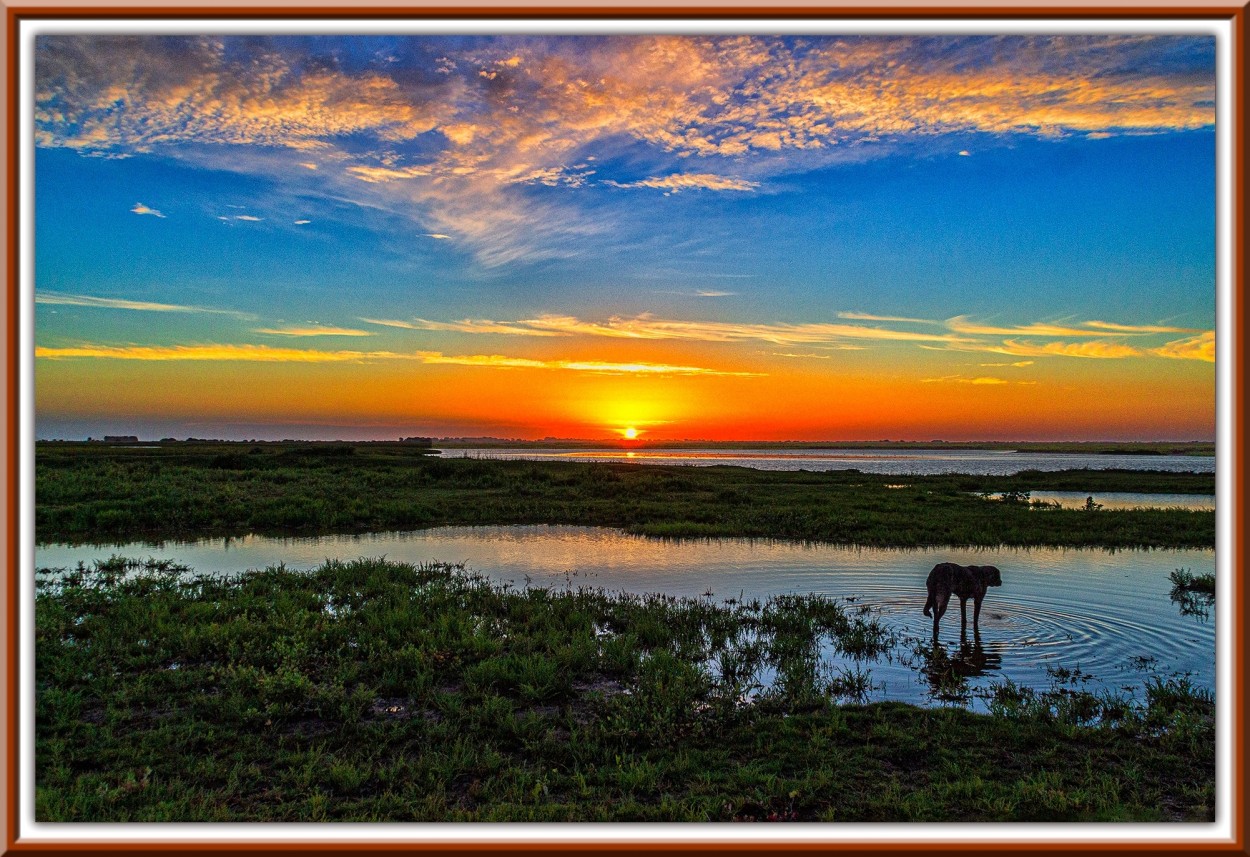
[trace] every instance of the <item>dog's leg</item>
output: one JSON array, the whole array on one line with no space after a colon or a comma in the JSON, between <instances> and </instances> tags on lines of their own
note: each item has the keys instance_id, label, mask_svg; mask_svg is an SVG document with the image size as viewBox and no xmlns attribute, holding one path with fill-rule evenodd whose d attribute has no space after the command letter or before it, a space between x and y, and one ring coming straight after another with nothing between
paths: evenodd
<instances>
[{"instance_id":1,"label":"dog's leg","mask_svg":"<svg viewBox=\"0 0 1250 857\"><path fill-rule=\"evenodd\" d=\"M946 611L950 595L946 593L939 593L936 597L933 612L933 638L936 643L938 636L939 622Z\"/></svg>"},{"instance_id":2,"label":"dog's leg","mask_svg":"<svg viewBox=\"0 0 1250 857\"><path fill-rule=\"evenodd\" d=\"M966 607L967 597L960 597L961 613L961 642L966 641L967 633L967 614Z\"/></svg>"},{"instance_id":3,"label":"dog's leg","mask_svg":"<svg viewBox=\"0 0 1250 857\"><path fill-rule=\"evenodd\" d=\"M974 611L973 624L974 632L979 638L979 615L982 607L983 595L974 596Z\"/></svg>"}]
</instances>

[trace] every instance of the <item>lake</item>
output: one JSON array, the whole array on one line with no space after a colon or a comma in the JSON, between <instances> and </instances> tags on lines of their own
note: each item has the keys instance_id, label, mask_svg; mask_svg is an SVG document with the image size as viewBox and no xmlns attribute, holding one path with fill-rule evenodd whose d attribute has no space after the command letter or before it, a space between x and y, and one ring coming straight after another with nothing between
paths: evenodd
<instances>
[{"instance_id":1,"label":"lake","mask_svg":"<svg viewBox=\"0 0 1250 857\"><path fill-rule=\"evenodd\" d=\"M1215 473L1214 456L1114 455L1066 453L1045 453L966 449L950 450L806 449L798 450L750 449L618 450L465 448L442 450L442 457L471 457L495 459L564 460L701 466L732 465L767 470L857 470L867 473L909 475L930 475L952 473L984 475L1011 475L1024 470L1055 471L1074 469L1117 469Z\"/></svg>"},{"instance_id":2,"label":"lake","mask_svg":"<svg viewBox=\"0 0 1250 857\"><path fill-rule=\"evenodd\" d=\"M137 543L100 547L53 544L36 548L36 567L71 567L116 555L172 559L205 573L232 574L283 563L290 569L312 569L326 560L384 556L391 561L466 563L467 567L496 581L518 586L589 587L636 593L658 592L713 601L764 599L778 593L813 593L839 599L853 610L865 610L898 634L899 642L885 658L859 664L827 651L827 667L870 670L873 698L928 704L939 700L922 673L917 647L931 638L931 621L922 615L927 573L937 561L999 566L1004 586L990 590L981 615L981 646L966 653L966 691L973 692L1005 679L1044 691L1058 682L1088 691L1136 689L1138 696L1147 675L1187 675L1198 686L1214 690L1214 608L1172 603L1169 574L1180 567L1198 574L1215 572L1214 550L986 549L878 549L738 538L673 540L633 536L609 529L566 526L506 526L502 527L446 527L420 531L304 538L247 537L193 542ZM959 642L959 603L954 599L941 625L940 642L955 656ZM984 704L974 697L965 702L980 709Z\"/></svg>"}]
</instances>

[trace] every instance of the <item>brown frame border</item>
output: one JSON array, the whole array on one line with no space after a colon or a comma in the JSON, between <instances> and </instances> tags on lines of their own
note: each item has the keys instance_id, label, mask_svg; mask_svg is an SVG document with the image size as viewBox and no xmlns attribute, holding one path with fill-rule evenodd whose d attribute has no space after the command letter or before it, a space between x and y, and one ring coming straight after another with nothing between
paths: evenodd
<instances>
[{"instance_id":1,"label":"brown frame border","mask_svg":"<svg viewBox=\"0 0 1250 857\"><path fill-rule=\"evenodd\" d=\"M1250 854L1244 817L1250 800L1246 782L1247 650L1245 619L1248 596L1244 574L1245 422L1245 256L1246 196L1247 0L1228 0L1179 5L1156 5L1150 0L1110 0L1094 7L1066 0L965 0L962 5L940 6L945 0L879 0L790 2L779 7L760 6L760 0L727 0L723 6L687 1L690 5L666 6L655 0L626 5L583 5L577 0L551 0L540 6L510 5L507 0L469 0L461 5L383 0L358 7L329 5L343 0L271 0L264 6L246 5L246 0L220 0L214 5L191 0L194 5L162 6L167 0L131 0L130 5L111 5L109 0L0 0L4 13L3 56L6 164L4 173L6 273L3 334L5 416L0 432L3 443L4 490L0 497L3 526L2 652L3 686L0 798L4 855L22 853L46 855L186 851L202 854L258 855L279 852L337 852L457 854L509 851L520 853L595 850L614 853L672 854L698 852L832 851L878 855L908 853L1012 850L1035 854L1156 853ZM1232 22L1232 86L1230 206L1232 319L1217 320L1233 326L1232 380L1231 485L1234 502L1231 546L1233 553L1233 654L1241 653L1241 671L1232 674L1231 772L1233 792L1232 842L1125 843L1116 841L1059 843L980 840L926 843L678 842L405 842L350 841L336 842L187 841L23 842L19 822L19 696L20 452L19 395L20 247L19 80L19 26L22 21L56 19L309 19L320 20L398 18L438 20L456 18L540 20L574 18L595 21L653 19L849 19L969 20L989 17L1012 20L1094 19L1219 20Z\"/></svg>"}]
</instances>

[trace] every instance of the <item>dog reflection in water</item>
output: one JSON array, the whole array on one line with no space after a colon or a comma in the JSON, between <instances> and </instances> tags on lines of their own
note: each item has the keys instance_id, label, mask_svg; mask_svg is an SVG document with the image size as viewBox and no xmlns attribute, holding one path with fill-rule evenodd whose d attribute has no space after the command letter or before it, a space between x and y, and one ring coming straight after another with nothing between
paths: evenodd
<instances>
[{"instance_id":1,"label":"dog reflection in water","mask_svg":"<svg viewBox=\"0 0 1250 857\"><path fill-rule=\"evenodd\" d=\"M967 622L966 604L969 597L974 601L973 625L974 635L979 640L979 616L983 600L989 586L1001 586L1002 582L1000 570L993 566L964 566L946 562L937 564L930 572L926 582L928 597L923 611L924 615L933 617L933 639L937 640L940 621L947 609L948 603L952 595L960 598L961 614L961 640L966 640Z\"/></svg>"},{"instance_id":2,"label":"dog reflection in water","mask_svg":"<svg viewBox=\"0 0 1250 857\"><path fill-rule=\"evenodd\" d=\"M927 680L933 696L938 699L966 701L970 696L969 680L1000 671L1002 666L1002 656L998 651L984 649L978 637L975 643L963 642L950 654L941 643L935 642L931 648L924 652L924 661L921 672Z\"/></svg>"}]
</instances>

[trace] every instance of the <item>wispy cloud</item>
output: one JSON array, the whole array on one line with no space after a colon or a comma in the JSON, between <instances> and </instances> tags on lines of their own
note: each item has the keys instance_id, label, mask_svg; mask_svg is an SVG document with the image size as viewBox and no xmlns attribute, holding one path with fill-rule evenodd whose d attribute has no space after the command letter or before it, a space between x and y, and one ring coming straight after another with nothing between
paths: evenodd
<instances>
[{"instance_id":1,"label":"wispy cloud","mask_svg":"<svg viewBox=\"0 0 1250 857\"><path fill-rule=\"evenodd\" d=\"M624 363L618 362L562 360L547 361L497 355L473 355L451 356L436 352L417 352L417 357L425 363L500 368L510 369L515 368L561 370L599 374L648 375L761 377L764 373L718 370L709 368L644 362Z\"/></svg>"},{"instance_id":2,"label":"wispy cloud","mask_svg":"<svg viewBox=\"0 0 1250 857\"><path fill-rule=\"evenodd\" d=\"M357 329L317 325L295 326L280 328L258 328L253 332L269 335L299 337L334 336L362 337L375 335L371 332Z\"/></svg>"},{"instance_id":3,"label":"wispy cloud","mask_svg":"<svg viewBox=\"0 0 1250 857\"><path fill-rule=\"evenodd\" d=\"M968 316L956 316L946 321L948 328L959 333L974 335L1013 336L1020 335L1053 337L1070 336L1105 336L1112 332L1105 329L1095 330L1067 325L1038 322L1023 325L1005 326L998 326L973 322L968 320Z\"/></svg>"},{"instance_id":4,"label":"wispy cloud","mask_svg":"<svg viewBox=\"0 0 1250 857\"><path fill-rule=\"evenodd\" d=\"M79 359L98 359L161 362L182 361L293 363L363 363L398 360L415 361L426 364L508 369L533 369L616 375L760 377L764 373L724 370L694 366L644 362L618 362L591 360L543 360L494 354L450 355L435 351L419 351L411 353L342 350L334 351L284 348L247 344L204 344L167 346L81 344L62 347L38 346L35 352L36 358L54 360Z\"/></svg>"},{"instance_id":5,"label":"wispy cloud","mask_svg":"<svg viewBox=\"0 0 1250 857\"><path fill-rule=\"evenodd\" d=\"M1196 336L1173 341L1153 350L1154 354L1163 357L1175 359L1191 359L1215 363L1215 331L1205 331Z\"/></svg>"},{"instance_id":6,"label":"wispy cloud","mask_svg":"<svg viewBox=\"0 0 1250 857\"><path fill-rule=\"evenodd\" d=\"M1083 322L1085 326L1112 333L1120 333L1128 335L1140 334L1144 335L1162 333L1202 333L1197 329L1160 325L1127 325L1094 320Z\"/></svg>"},{"instance_id":7,"label":"wispy cloud","mask_svg":"<svg viewBox=\"0 0 1250 857\"><path fill-rule=\"evenodd\" d=\"M965 315L946 321L952 333L920 332L887 326L837 323L743 323L659 318L650 314L594 320L553 313L520 320L465 319L457 321L405 320L361 318L366 323L410 330L533 337L594 337L619 339L733 343L757 341L780 345L806 345L821 348L854 349L867 342L909 344L932 349L1001 354L1017 357L1081 357L1107 359L1160 356L1188 359L1214 359L1214 335L1210 331L1156 348L1127 344L1119 337L1157 335L1153 329L1164 326L1103 323L1102 330L1090 330L1083 321L1075 326L1039 322L1007 326L996 326L964 322ZM916 318L850 313L841 315L883 322L940 325L944 322ZM987 367L1025 368L1036 362L1032 359L980 364ZM1100 335L1104 338L1074 343L1060 338L1075 333L1084 336ZM800 356L793 352L773 352L777 356ZM1030 334L1028 340L1017 334ZM1056 341L1039 341L1051 337Z\"/></svg>"},{"instance_id":8,"label":"wispy cloud","mask_svg":"<svg viewBox=\"0 0 1250 857\"><path fill-rule=\"evenodd\" d=\"M922 379L922 383L950 383L965 384L983 386L989 386L1006 385L1012 383L1004 379L993 377L982 377L968 378L958 375L952 375L935 378L928 378Z\"/></svg>"},{"instance_id":9,"label":"wispy cloud","mask_svg":"<svg viewBox=\"0 0 1250 857\"><path fill-rule=\"evenodd\" d=\"M253 318L250 314L235 311L190 305L169 304L149 301L140 301L69 294L52 291L36 290L35 303L137 311L187 313L203 313L227 315L243 318Z\"/></svg>"},{"instance_id":10,"label":"wispy cloud","mask_svg":"<svg viewBox=\"0 0 1250 857\"><path fill-rule=\"evenodd\" d=\"M138 201L130 211L139 215L149 215L161 218L166 217L163 213Z\"/></svg>"},{"instance_id":11,"label":"wispy cloud","mask_svg":"<svg viewBox=\"0 0 1250 857\"><path fill-rule=\"evenodd\" d=\"M722 290L706 289L699 289L692 291L670 290L656 290L652 293L659 294L666 294L683 296L687 297L712 298L734 296L736 292Z\"/></svg>"},{"instance_id":12,"label":"wispy cloud","mask_svg":"<svg viewBox=\"0 0 1250 857\"><path fill-rule=\"evenodd\" d=\"M998 347L988 347L984 349L1001 353L1022 356L1061 356L1100 359L1118 359L1145 356L1151 352L1138 347L1119 342L1101 340L1080 342L1060 342L1036 343L1010 339L1003 341Z\"/></svg>"},{"instance_id":13,"label":"wispy cloud","mask_svg":"<svg viewBox=\"0 0 1250 857\"><path fill-rule=\"evenodd\" d=\"M354 165L347 167L347 172L356 178L369 183L383 183L393 181L411 179L431 175L433 168L426 166L413 166L402 168L379 166Z\"/></svg>"},{"instance_id":14,"label":"wispy cloud","mask_svg":"<svg viewBox=\"0 0 1250 857\"><path fill-rule=\"evenodd\" d=\"M468 319L452 322L438 322L418 318L411 321L365 318L360 318L366 323L401 329L479 334L497 334L548 337L565 335L558 331L538 330L502 322Z\"/></svg>"},{"instance_id":15,"label":"wispy cloud","mask_svg":"<svg viewBox=\"0 0 1250 857\"><path fill-rule=\"evenodd\" d=\"M900 316L878 315L868 313L851 311L843 311L836 314L838 318L849 320L857 320L887 322L899 322L919 324L942 324L934 320Z\"/></svg>"},{"instance_id":16,"label":"wispy cloud","mask_svg":"<svg viewBox=\"0 0 1250 857\"><path fill-rule=\"evenodd\" d=\"M365 362L377 360L418 359L414 356L390 352L330 351L278 348L262 345L240 344L208 344L163 346L82 344L68 347L36 347L35 357L45 359L61 359L84 358L164 362L169 361L224 361L298 363L322 363Z\"/></svg>"},{"instance_id":17,"label":"wispy cloud","mask_svg":"<svg viewBox=\"0 0 1250 857\"><path fill-rule=\"evenodd\" d=\"M1051 337L1092 336L1144 336L1162 333L1200 333L1196 329L1161 325L1130 325L1095 320L1079 322L1075 326L1061 323L1036 322L1024 325L998 326L973 322L965 314L948 319L945 324L952 330L965 334L1014 336L1019 335Z\"/></svg>"},{"instance_id":18,"label":"wispy cloud","mask_svg":"<svg viewBox=\"0 0 1250 857\"><path fill-rule=\"evenodd\" d=\"M547 314L535 318L515 321L469 320L458 322L436 322L420 319L409 322L363 319L367 322L421 330L442 330L466 333L493 333L531 336L536 335L586 336L646 340L678 340L712 342L766 341L775 344L830 343L845 339L903 342L963 342L964 338L947 334L919 333L885 328L833 323L779 324L760 324L662 319L646 314L631 318L612 317L604 321L586 321L574 316Z\"/></svg>"},{"instance_id":19,"label":"wispy cloud","mask_svg":"<svg viewBox=\"0 0 1250 857\"><path fill-rule=\"evenodd\" d=\"M619 188L653 188L675 193L683 190L698 189L702 190L748 192L760 187L758 182L706 173L681 173L660 177L655 177L624 183L605 179L604 183Z\"/></svg>"}]
</instances>

